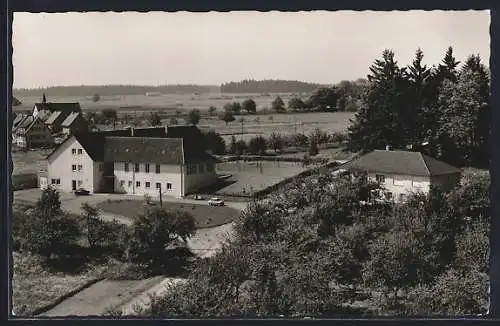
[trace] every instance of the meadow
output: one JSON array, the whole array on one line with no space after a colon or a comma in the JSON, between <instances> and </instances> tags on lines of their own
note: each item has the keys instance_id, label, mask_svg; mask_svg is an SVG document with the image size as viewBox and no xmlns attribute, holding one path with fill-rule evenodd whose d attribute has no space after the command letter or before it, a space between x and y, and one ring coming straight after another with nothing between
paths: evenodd
<instances>
[{"instance_id":1,"label":"meadow","mask_svg":"<svg viewBox=\"0 0 500 326\"><path fill-rule=\"evenodd\" d=\"M235 101L240 102L250 98L256 102L258 110L272 107L271 104L278 94L286 104L293 97L300 97L304 100L310 95L306 93L300 94L286 93L280 94L276 93L268 94L245 94L233 93L229 94L213 93L204 93L202 94L166 94L157 96L135 95L107 96L102 96L98 102L94 102L91 95L86 97L78 96L69 97L53 96L46 94L48 102L79 102L84 110L100 110L104 108L114 108L122 112L139 110L140 111L155 111L167 109L174 111L176 109L183 110L187 110L195 108L202 110L207 110L211 105L221 109L226 103ZM31 109L34 103L41 101L42 94L38 97L18 97L22 104L14 109L21 110Z\"/></svg>"}]
</instances>

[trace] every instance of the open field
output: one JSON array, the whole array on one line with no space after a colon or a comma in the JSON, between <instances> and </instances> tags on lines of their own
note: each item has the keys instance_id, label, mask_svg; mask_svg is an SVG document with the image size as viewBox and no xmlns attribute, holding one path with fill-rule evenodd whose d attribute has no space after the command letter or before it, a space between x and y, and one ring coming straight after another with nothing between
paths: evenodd
<instances>
[{"instance_id":1,"label":"open field","mask_svg":"<svg viewBox=\"0 0 500 326\"><path fill-rule=\"evenodd\" d=\"M266 188L286 179L294 176L308 169L303 167L302 163L280 162L274 162L264 161L260 163L254 162L233 162L221 163L217 165L217 171L221 174L231 174L231 177L224 182L228 185L218 189L215 193L219 195L237 196L248 195Z\"/></svg>"},{"instance_id":2,"label":"open field","mask_svg":"<svg viewBox=\"0 0 500 326\"><path fill-rule=\"evenodd\" d=\"M229 94L213 93L197 94L168 94L157 96L135 95L108 96L102 96L99 102L92 102L92 96L82 97L63 97L47 95L47 101L52 102L79 102L83 109L98 110L105 108L115 108L121 111L146 110L156 111L167 108L176 109L188 109L197 108L201 110L207 110L211 105L221 109L225 103L237 101L240 102L250 98L254 100L257 105L257 109L270 108L272 102L278 94L243 94L233 93ZM42 94L38 97L21 97L17 98L23 103L14 110L22 110L31 109L34 103L41 101ZM299 96L306 100L309 94L299 94L285 93L280 95L286 104L291 97Z\"/></svg>"},{"instance_id":3,"label":"open field","mask_svg":"<svg viewBox=\"0 0 500 326\"><path fill-rule=\"evenodd\" d=\"M53 150L50 149L46 150L32 150L24 152L22 151L12 152L13 168L13 174L38 173L42 169L47 169L47 162L46 158L49 153Z\"/></svg>"},{"instance_id":4,"label":"open field","mask_svg":"<svg viewBox=\"0 0 500 326\"><path fill-rule=\"evenodd\" d=\"M62 273L52 273L43 268L39 259L26 253L22 253L13 252L14 268L14 273L12 281L12 297L14 309L17 315L28 315L35 310L49 304L66 293L73 291L93 279L88 275L74 275Z\"/></svg>"},{"instance_id":5,"label":"open field","mask_svg":"<svg viewBox=\"0 0 500 326\"><path fill-rule=\"evenodd\" d=\"M187 212L193 216L195 220L195 226L198 228L206 228L218 226L229 223L230 222L239 215L239 211L231 207L215 207L204 204L191 204L175 202L164 202L163 205L168 209L175 209ZM112 200L99 203L97 207L105 212L118 215L132 219L139 215L144 213L144 201L140 200L132 200Z\"/></svg>"}]
</instances>

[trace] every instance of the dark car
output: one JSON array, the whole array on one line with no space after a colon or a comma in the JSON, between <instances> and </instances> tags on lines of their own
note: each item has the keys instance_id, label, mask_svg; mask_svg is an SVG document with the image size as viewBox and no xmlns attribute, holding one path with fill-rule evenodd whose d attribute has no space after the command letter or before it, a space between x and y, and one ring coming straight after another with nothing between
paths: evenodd
<instances>
[{"instance_id":1,"label":"dark car","mask_svg":"<svg viewBox=\"0 0 500 326\"><path fill-rule=\"evenodd\" d=\"M83 195L90 195L90 191L87 190L82 188L80 188L76 190L75 189L74 194L78 196Z\"/></svg>"}]
</instances>

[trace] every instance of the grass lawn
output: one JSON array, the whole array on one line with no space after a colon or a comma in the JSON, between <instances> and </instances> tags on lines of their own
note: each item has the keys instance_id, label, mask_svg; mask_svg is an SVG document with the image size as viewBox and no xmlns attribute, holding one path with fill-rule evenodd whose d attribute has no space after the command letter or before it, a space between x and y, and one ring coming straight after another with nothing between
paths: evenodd
<instances>
[{"instance_id":1,"label":"grass lawn","mask_svg":"<svg viewBox=\"0 0 500 326\"><path fill-rule=\"evenodd\" d=\"M239 211L233 208L225 206L223 207L215 207L206 205L178 203L174 202L164 202L163 205L168 209L176 209L186 211L192 215L195 220L195 224L197 228L204 228L213 227L229 223L239 215ZM144 213L144 201L140 200L117 200L115 201L108 201L97 204L98 208L106 212L113 214L120 215L124 217L132 219L139 215Z\"/></svg>"},{"instance_id":2,"label":"grass lawn","mask_svg":"<svg viewBox=\"0 0 500 326\"><path fill-rule=\"evenodd\" d=\"M13 252L14 268L14 273L12 281L12 297L14 309L16 315L28 316L35 310L49 304L64 295L74 290L90 281L93 277L89 275L70 275L62 273L53 273L44 269L41 260L35 256Z\"/></svg>"}]
</instances>

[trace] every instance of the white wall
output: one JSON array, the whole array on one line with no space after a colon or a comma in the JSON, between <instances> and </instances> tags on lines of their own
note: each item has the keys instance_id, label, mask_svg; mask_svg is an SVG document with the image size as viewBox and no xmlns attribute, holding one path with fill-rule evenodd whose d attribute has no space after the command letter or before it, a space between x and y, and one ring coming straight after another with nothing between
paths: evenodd
<instances>
[{"instance_id":1,"label":"white wall","mask_svg":"<svg viewBox=\"0 0 500 326\"><path fill-rule=\"evenodd\" d=\"M50 158L48 163L48 184L61 191L72 192L72 180L77 180L77 188L81 187L92 192L98 190L94 186L94 163L90 157L74 137L72 137L65 142L64 142ZM53 185L51 179L60 179L60 185ZM77 171L73 173L72 168L73 164L77 165ZM72 155L72 149L76 149L77 153ZM82 169L78 172L78 165L82 165ZM78 149L82 150L82 154L78 154ZM80 186L78 183L80 180Z\"/></svg>"},{"instance_id":2,"label":"white wall","mask_svg":"<svg viewBox=\"0 0 500 326\"><path fill-rule=\"evenodd\" d=\"M125 162L114 162L115 187L115 191L131 194L141 195L148 194L154 198L159 196L159 192L156 186L156 182L161 183L162 195L167 196L181 197L183 195L182 190L182 182L181 165L170 165L160 164L160 173L156 173L156 168L154 163L150 163L149 173L145 173L145 164L143 163L139 164L139 172L135 172L135 167L134 163L129 163L129 171L125 172ZM172 189L168 190L167 187L167 183L171 183ZM136 187L136 182L140 182L140 187ZM149 182L149 188L145 187L147 182ZM121 181L125 181L123 187L121 185ZM129 181L132 184L129 186Z\"/></svg>"},{"instance_id":3,"label":"white wall","mask_svg":"<svg viewBox=\"0 0 500 326\"><path fill-rule=\"evenodd\" d=\"M425 177L404 175L400 175L377 173L369 173L368 178L372 181L376 181L376 175L384 175L385 179L385 182L381 184L387 191L393 193L393 198L397 200L402 194L405 195L412 192L419 192L428 193L430 186L430 177Z\"/></svg>"}]
</instances>

